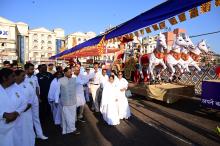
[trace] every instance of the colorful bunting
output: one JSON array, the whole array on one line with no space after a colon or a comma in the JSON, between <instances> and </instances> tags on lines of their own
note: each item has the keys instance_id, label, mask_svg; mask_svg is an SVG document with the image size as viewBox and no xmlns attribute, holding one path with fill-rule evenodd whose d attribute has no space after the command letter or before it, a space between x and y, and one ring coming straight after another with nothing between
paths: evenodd
<instances>
[{"instance_id":1,"label":"colorful bunting","mask_svg":"<svg viewBox=\"0 0 220 146\"><path fill-rule=\"evenodd\" d=\"M158 25L157 24L153 24L152 27L155 31L159 29Z\"/></svg>"},{"instance_id":2,"label":"colorful bunting","mask_svg":"<svg viewBox=\"0 0 220 146\"><path fill-rule=\"evenodd\" d=\"M151 29L148 27L146 29L145 27L145 31L148 33L151 33Z\"/></svg>"},{"instance_id":3,"label":"colorful bunting","mask_svg":"<svg viewBox=\"0 0 220 146\"><path fill-rule=\"evenodd\" d=\"M220 6L220 0L215 0L215 6L218 6L216 7Z\"/></svg>"},{"instance_id":4,"label":"colorful bunting","mask_svg":"<svg viewBox=\"0 0 220 146\"><path fill-rule=\"evenodd\" d=\"M190 10L189 11L190 14L190 18L194 18L198 16L199 15L197 7L194 8Z\"/></svg>"},{"instance_id":5,"label":"colorful bunting","mask_svg":"<svg viewBox=\"0 0 220 146\"><path fill-rule=\"evenodd\" d=\"M165 27L165 21L161 22L159 24L160 29L164 29Z\"/></svg>"},{"instance_id":6,"label":"colorful bunting","mask_svg":"<svg viewBox=\"0 0 220 146\"><path fill-rule=\"evenodd\" d=\"M173 18L168 19L171 25L174 25L178 23L175 17L171 17Z\"/></svg>"},{"instance_id":7,"label":"colorful bunting","mask_svg":"<svg viewBox=\"0 0 220 146\"><path fill-rule=\"evenodd\" d=\"M201 14L202 12L202 14L210 11L211 9L211 2L209 2L211 1L207 2L201 5L200 12Z\"/></svg>"},{"instance_id":8,"label":"colorful bunting","mask_svg":"<svg viewBox=\"0 0 220 146\"><path fill-rule=\"evenodd\" d=\"M179 21L182 22L186 20L186 16L185 13L182 13L178 15Z\"/></svg>"}]
</instances>

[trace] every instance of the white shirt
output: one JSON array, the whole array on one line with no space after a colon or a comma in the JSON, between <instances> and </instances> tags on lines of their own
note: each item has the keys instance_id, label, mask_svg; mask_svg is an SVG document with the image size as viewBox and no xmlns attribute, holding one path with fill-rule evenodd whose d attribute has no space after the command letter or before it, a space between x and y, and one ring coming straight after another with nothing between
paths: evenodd
<instances>
[{"instance_id":1,"label":"white shirt","mask_svg":"<svg viewBox=\"0 0 220 146\"><path fill-rule=\"evenodd\" d=\"M48 101L51 102L59 103L59 99L60 89L60 83L58 79L56 78L54 78L51 83L50 86L49 92L48 95Z\"/></svg>"},{"instance_id":2,"label":"white shirt","mask_svg":"<svg viewBox=\"0 0 220 146\"><path fill-rule=\"evenodd\" d=\"M5 90L9 97L11 97L13 101L14 100L16 103L17 101L16 106L15 108L16 110L20 115L26 108L27 106L27 104L23 97L24 97L23 92L22 94L16 83L14 83L14 84L7 88Z\"/></svg>"},{"instance_id":3,"label":"white shirt","mask_svg":"<svg viewBox=\"0 0 220 146\"><path fill-rule=\"evenodd\" d=\"M13 137L16 136L14 130L16 122L17 124L17 119L14 121L10 123L6 123L5 119L3 117L4 112L10 113L16 111L20 114L24 111L27 106L22 98L22 94L19 91L16 85L14 85L14 84L9 87L5 89L3 88L1 84L0 85L0 100L1 98L0 105L0 145L3 146L12 146L16 145L14 142Z\"/></svg>"},{"instance_id":4,"label":"white shirt","mask_svg":"<svg viewBox=\"0 0 220 146\"><path fill-rule=\"evenodd\" d=\"M100 85L102 89L103 87L104 89L105 84L107 83L109 79L108 75L103 76L102 74L101 79Z\"/></svg>"},{"instance_id":5,"label":"white shirt","mask_svg":"<svg viewBox=\"0 0 220 146\"><path fill-rule=\"evenodd\" d=\"M99 85L101 83L101 79L102 75L101 72L97 71L99 72L96 72L92 73L93 78L93 82L91 83Z\"/></svg>"},{"instance_id":6,"label":"white shirt","mask_svg":"<svg viewBox=\"0 0 220 146\"><path fill-rule=\"evenodd\" d=\"M39 88L40 89L37 76L35 75L30 76L30 78L27 74L25 80L25 82L26 82L30 83L33 88L33 90L34 88L36 93L36 88Z\"/></svg>"},{"instance_id":7,"label":"white shirt","mask_svg":"<svg viewBox=\"0 0 220 146\"><path fill-rule=\"evenodd\" d=\"M16 84L21 91L25 97L26 102L30 104L33 104L34 99L35 95L35 93L33 87L32 88L31 84L28 83L24 81L22 83L18 84Z\"/></svg>"},{"instance_id":8,"label":"white shirt","mask_svg":"<svg viewBox=\"0 0 220 146\"><path fill-rule=\"evenodd\" d=\"M74 75L74 76L76 79L76 96L79 97L85 98L84 95L84 90L83 85L87 83L88 81L85 77L84 75L80 74L77 76Z\"/></svg>"}]
</instances>

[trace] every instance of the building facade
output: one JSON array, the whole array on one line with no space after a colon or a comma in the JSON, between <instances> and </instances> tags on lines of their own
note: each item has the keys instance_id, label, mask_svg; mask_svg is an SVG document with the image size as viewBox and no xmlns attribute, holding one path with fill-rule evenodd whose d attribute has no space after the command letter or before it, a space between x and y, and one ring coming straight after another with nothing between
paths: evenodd
<instances>
[{"instance_id":1,"label":"building facade","mask_svg":"<svg viewBox=\"0 0 220 146\"><path fill-rule=\"evenodd\" d=\"M57 53L59 53L59 49L62 47L64 38L64 32L62 29L58 28L59 29L54 29L54 31L51 31L45 28L42 27L40 28L29 30L29 42L28 57L27 55L28 60L33 60L37 62L47 62L49 58Z\"/></svg>"},{"instance_id":2,"label":"building facade","mask_svg":"<svg viewBox=\"0 0 220 146\"><path fill-rule=\"evenodd\" d=\"M1 63L5 60L10 60L8 61L17 60L18 58L17 41L17 36L16 23L13 22L2 17L0 17L0 63Z\"/></svg>"},{"instance_id":3,"label":"building facade","mask_svg":"<svg viewBox=\"0 0 220 146\"><path fill-rule=\"evenodd\" d=\"M29 29L29 25L23 22L18 22L16 23L2 17L0 17L0 65L3 61L7 60L11 62L14 60L18 60L20 63L24 63L28 61L30 61L34 63L40 63L48 61L49 57L58 53L62 50L59 50L65 46L65 37L64 30L60 28L57 28L52 31L42 27L40 28L33 29Z\"/></svg>"}]
</instances>

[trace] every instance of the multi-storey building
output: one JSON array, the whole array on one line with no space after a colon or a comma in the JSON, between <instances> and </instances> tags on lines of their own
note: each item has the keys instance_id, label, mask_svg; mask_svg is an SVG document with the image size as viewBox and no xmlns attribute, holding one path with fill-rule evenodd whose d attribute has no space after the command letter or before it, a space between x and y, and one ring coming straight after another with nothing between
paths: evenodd
<instances>
[{"instance_id":1,"label":"multi-storey building","mask_svg":"<svg viewBox=\"0 0 220 146\"><path fill-rule=\"evenodd\" d=\"M29 30L29 43L28 56L28 60L34 60L37 62L44 62L48 61L48 58L57 53L62 46L62 41L64 37L64 31L61 29L54 29L54 31L51 31L45 28L42 27L40 28Z\"/></svg>"},{"instance_id":2,"label":"multi-storey building","mask_svg":"<svg viewBox=\"0 0 220 146\"><path fill-rule=\"evenodd\" d=\"M16 23L13 22L2 17L0 17L0 63L1 63L5 60L10 60L8 61L16 60L18 59L17 40L17 34Z\"/></svg>"},{"instance_id":3,"label":"multi-storey building","mask_svg":"<svg viewBox=\"0 0 220 146\"><path fill-rule=\"evenodd\" d=\"M16 23L6 19L2 17L0 17L0 64L5 60L11 61L12 63L12 60L17 60L22 63L24 63L28 61L36 62L43 62L48 61L48 58L53 55L60 52L60 48L64 47L64 30L60 28L57 28L52 31L42 27L41 28L33 29L30 30L28 24L27 24L23 22L18 22Z\"/></svg>"}]
</instances>

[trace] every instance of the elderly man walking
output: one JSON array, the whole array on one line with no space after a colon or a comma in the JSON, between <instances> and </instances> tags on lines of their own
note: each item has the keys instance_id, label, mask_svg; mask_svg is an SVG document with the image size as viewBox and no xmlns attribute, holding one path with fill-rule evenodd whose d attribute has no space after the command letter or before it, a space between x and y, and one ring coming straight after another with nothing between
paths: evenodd
<instances>
[{"instance_id":1,"label":"elderly man walking","mask_svg":"<svg viewBox=\"0 0 220 146\"><path fill-rule=\"evenodd\" d=\"M63 77L59 79L60 87L60 98L62 109L61 108L62 116L62 134L66 134L74 132L75 134L79 134L81 133L77 131L75 126L76 116L76 106L77 101L76 96L76 78L73 78L71 69L67 67L67 68L64 69L64 77Z\"/></svg>"}]
</instances>

